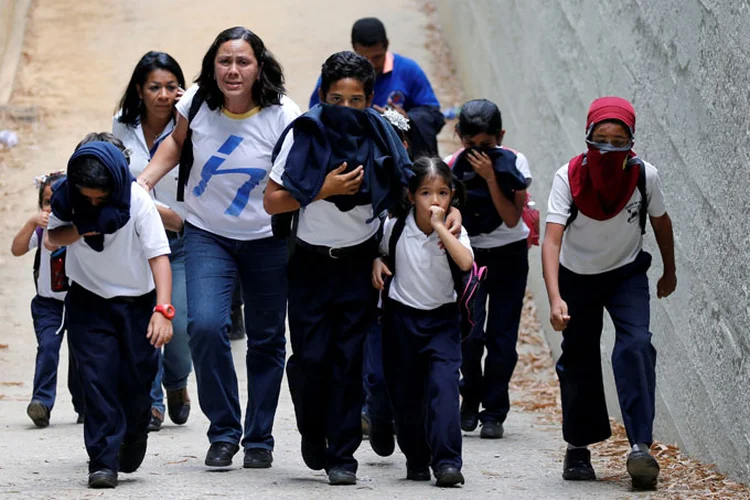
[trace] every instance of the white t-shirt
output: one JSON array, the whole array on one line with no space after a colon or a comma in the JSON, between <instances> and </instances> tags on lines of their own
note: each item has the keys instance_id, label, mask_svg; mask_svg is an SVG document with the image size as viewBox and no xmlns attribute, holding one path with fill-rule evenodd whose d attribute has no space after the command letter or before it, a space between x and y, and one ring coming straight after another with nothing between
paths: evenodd
<instances>
[{"instance_id":1,"label":"white t-shirt","mask_svg":"<svg viewBox=\"0 0 750 500\"><path fill-rule=\"evenodd\" d=\"M403 232L396 245L396 269L389 290L388 297L407 306L421 310L431 310L456 301L454 282L445 250L439 247L439 238L436 231L427 236L417 225L412 211L407 218ZM384 234L380 246L381 254L388 255L389 243L393 229L397 219L389 217L384 226ZM463 227L458 241L473 253L467 232Z\"/></svg>"},{"instance_id":2,"label":"white t-shirt","mask_svg":"<svg viewBox=\"0 0 750 500\"><path fill-rule=\"evenodd\" d=\"M113 117L112 133L121 140L130 151L130 172L136 178L140 175L151 160L152 156L147 145L140 122L134 126L119 122L118 119L121 114L121 110ZM151 195L156 201L173 210L184 220L186 216L186 209L183 202L177 202L177 192L179 165L158 182L151 191ZM176 124L171 120L154 143L157 147L164 139L170 135Z\"/></svg>"},{"instance_id":3,"label":"white t-shirt","mask_svg":"<svg viewBox=\"0 0 750 500\"><path fill-rule=\"evenodd\" d=\"M613 218L603 221L594 220L580 212L564 233L560 256L560 264L575 273L587 275L603 273L623 266L633 262L642 248L643 240L639 219L639 209L641 202L640 191L636 188L630 200L622 211ZM570 208L573 202L568 175L568 163L558 170L555 176L549 197L546 222L565 225L570 215ZM662 217L666 212L663 192L657 169L645 161L646 180L647 212L650 217Z\"/></svg>"},{"instance_id":4,"label":"white t-shirt","mask_svg":"<svg viewBox=\"0 0 750 500\"><path fill-rule=\"evenodd\" d=\"M29 250L33 250L40 247L40 262L37 286L37 294L42 297L56 299L61 301L65 299L66 292L53 292L51 288L51 253L38 238L37 231L35 230L29 242ZM43 240L46 229L42 236Z\"/></svg>"},{"instance_id":5,"label":"white t-shirt","mask_svg":"<svg viewBox=\"0 0 750 500\"><path fill-rule=\"evenodd\" d=\"M131 185L130 218L127 224L112 234L104 234L104 249L100 252L95 251L81 238L67 247L66 266L66 273L73 282L106 299L121 296L140 296L152 291L155 287L148 260L152 258L170 253L170 247L160 218L153 201L142 187L133 181ZM50 230L71 224L60 220L51 213L48 229Z\"/></svg>"},{"instance_id":6,"label":"white t-shirt","mask_svg":"<svg viewBox=\"0 0 750 500\"><path fill-rule=\"evenodd\" d=\"M324 200L318 200L301 209L297 231L297 237L308 244L340 248L352 246L365 242L377 232L380 222L378 218L373 216L373 210L371 204L356 206L351 210L343 212L337 208L335 204ZM287 158L293 144L293 131L290 131L285 138L270 175L271 179L278 184L283 186L282 178L286 164Z\"/></svg>"},{"instance_id":7,"label":"white t-shirt","mask_svg":"<svg viewBox=\"0 0 750 500\"><path fill-rule=\"evenodd\" d=\"M521 217L517 224L512 229L504 223L490 233L476 235L470 237L473 248L489 249L498 247L524 240L528 237L530 230ZM532 176L527 158L523 153L503 147L513 152L516 156L516 167L526 179L526 187L528 188L532 182ZM450 159L452 155L443 159L447 163Z\"/></svg>"},{"instance_id":8,"label":"white t-shirt","mask_svg":"<svg viewBox=\"0 0 750 500\"><path fill-rule=\"evenodd\" d=\"M211 111L205 101L191 123L194 160L185 193L185 204L187 208L187 221L203 230L225 237L244 241L272 237L271 216L263 209L263 197L271 165L272 150L285 127L301 113L299 107L288 97L282 96L280 105L275 105L260 109L256 108L242 115L232 114L222 108ZM177 104L177 111L186 118L198 87L194 84L183 96Z\"/></svg>"}]
</instances>

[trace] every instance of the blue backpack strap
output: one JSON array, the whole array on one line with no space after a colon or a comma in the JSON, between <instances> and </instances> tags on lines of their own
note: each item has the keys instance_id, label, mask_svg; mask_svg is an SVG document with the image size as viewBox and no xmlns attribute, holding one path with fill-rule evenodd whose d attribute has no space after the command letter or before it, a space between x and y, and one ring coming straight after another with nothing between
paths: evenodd
<instances>
[{"instance_id":1,"label":"blue backpack strap","mask_svg":"<svg viewBox=\"0 0 750 500\"><path fill-rule=\"evenodd\" d=\"M569 215L567 220L565 224L565 228L563 229L567 230L567 229L577 217L579 212L578 207L576 206L574 201L571 201L571 203Z\"/></svg>"},{"instance_id":2,"label":"blue backpack strap","mask_svg":"<svg viewBox=\"0 0 750 500\"><path fill-rule=\"evenodd\" d=\"M206 98L203 88L199 88L196 92L190 106L187 119L188 123L188 127L182 148L178 173L178 184L176 197L177 201L184 201L184 190L189 178L190 173L194 160L192 141L192 132L190 128L190 124L197 114Z\"/></svg>"}]
</instances>

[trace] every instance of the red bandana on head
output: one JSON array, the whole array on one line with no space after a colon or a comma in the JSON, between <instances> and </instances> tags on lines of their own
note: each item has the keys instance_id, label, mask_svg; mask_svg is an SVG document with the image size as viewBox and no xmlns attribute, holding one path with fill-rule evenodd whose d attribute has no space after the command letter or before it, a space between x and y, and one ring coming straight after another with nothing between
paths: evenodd
<instances>
[{"instance_id":1,"label":"red bandana on head","mask_svg":"<svg viewBox=\"0 0 750 500\"><path fill-rule=\"evenodd\" d=\"M627 166L627 160L636 156L632 150L603 152L589 144L588 152L575 157L569 161L568 175L573 201L580 212L594 220L608 220L621 212L632 196L637 186L639 169ZM596 124L609 120L618 120L628 127L632 135L635 131L635 112L633 106L627 100L617 97L604 97L595 100L590 107L587 118L586 130L588 134Z\"/></svg>"}]
</instances>

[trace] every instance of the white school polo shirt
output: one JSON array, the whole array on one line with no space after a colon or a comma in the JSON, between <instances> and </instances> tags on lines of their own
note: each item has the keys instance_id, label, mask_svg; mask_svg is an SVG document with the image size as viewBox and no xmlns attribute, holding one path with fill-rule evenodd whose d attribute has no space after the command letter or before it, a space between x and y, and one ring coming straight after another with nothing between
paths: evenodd
<instances>
[{"instance_id":1,"label":"white school polo shirt","mask_svg":"<svg viewBox=\"0 0 750 500\"><path fill-rule=\"evenodd\" d=\"M489 249L499 247L527 239L530 232L522 217L512 229L503 223L491 233L481 234L470 236L471 243L474 248ZM508 149L516 155L516 167L526 179L526 187L528 188L532 182L532 175L529 166L528 160L524 154L508 148L503 148ZM452 155L443 159L447 164Z\"/></svg>"},{"instance_id":2,"label":"white school polo shirt","mask_svg":"<svg viewBox=\"0 0 750 500\"><path fill-rule=\"evenodd\" d=\"M635 189L631 198L622 211L611 219L600 221L588 217L579 211L577 217L565 231L561 245L560 264L573 272L586 275L603 273L623 266L633 262L642 248L643 242L639 219L639 209L641 202L640 190ZM570 215L570 208L573 202L568 175L568 163L558 170L555 176L549 197L546 222L565 225ZM657 169L645 161L646 169L647 214L652 217L662 217L666 212L663 192Z\"/></svg>"},{"instance_id":3,"label":"white school polo shirt","mask_svg":"<svg viewBox=\"0 0 750 500\"><path fill-rule=\"evenodd\" d=\"M368 240L377 232L380 222L378 218L373 216L373 210L371 204L356 206L351 210L343 212L337 208L335 204L324 200L318 200L301 209L297 231L297 237L308 244L332 247L344 247L355 246ZM271 171L270 178L278 184L283 186L282 178L286 164L287 158L293 144L293 131L289 131L286 137Z\"/></svg>"},{"instance_id":4,"label":"white school polo shirt","mask_svg":"<svg viewBox=\"0 0 750 500\"><path fill-rule=\"evenodd\" d=\"M71 280L84 288L106 299L121 296L140 296L154 290L155 286L148 260L161 255L168 255L170 251L169 243L154 202L142 187L135 182L131 184L130 219L126 225L112 234L104 234L104 249L100 252L95 251L81 238L67 247L66 266L66 273ZM70 225L51 214L48 229Z\"/></svg>"},{"instance_id":5,"label":"white school polo shirt","mask_svg":"<svg viewBox=\"0 0 750 500\"><path fill-rule=\"evenodd\" d=\"M140 122L134 126L119 122L118 119L121 114L121 109L113 119L112 133L123 142L126 147L130 150L129 167L131 174L136 178L140 175L151 160L151 153L148 148ZM154 187L151 191L153 199L174 211L184 220L186 216L186 209L183 202L177 202L177 193L179 164L164 176ZM154 143L158 146L174 130L175 122L171 120Z\"/></svg>"},{"instance_id":6,"label":"white school polo shirt","mask_svg":"<svg viewBox=\"0 0 750 500\"><path fill-rule=\"evenodd\" d=\"M396 269L389 290L388 297L407 306L421 310L431 310L456 301L456 294L446 251L439 247L439 238L436 231L427 236L417 225L412 211L407 218L403 232L396 245ZM385 222L383 238L380 245L381 254L387 255L392 231L397 219L390 218ZM458 241L473 253L467 231L463 227Z\"/></svg>"},{"instance_id":7,"label":"white school polo shirt","mask_svg":"<svg viewBox=\"0 0 750 500\"><path fill-rule=\"evenodd\" d=\"M299 107L288 97L282 96L280 105L273 105L263 108L256 108L238 116L221 108L211 111L205 101L191 122L194 161L185 191L186 220L197 227L214 234L241 241L255 240L272 236L271 218L263 206L263 196L272 164L271 160L272 152L282 132L300 113ZM176 106L179 113L186 118L198 87L194 85L185 93Z\"/></svg>"},{"instance_id":8,"label":"white school polo shirt","mask_svg":"<svg viewBox=\"0 0 750 500\"><path fill-rule=\"evenodd\" d=\"M39 240L36 230L33 233L29 243L29 250L33 250L40 246L40 262L37 286L37 294L42 297L55 299L60 301L65 300L66 292L53 292L51 288L51 252L43 245L43 240L47 230L45 230L42 236L42 241Z\"/></svg>"}]
</instances>

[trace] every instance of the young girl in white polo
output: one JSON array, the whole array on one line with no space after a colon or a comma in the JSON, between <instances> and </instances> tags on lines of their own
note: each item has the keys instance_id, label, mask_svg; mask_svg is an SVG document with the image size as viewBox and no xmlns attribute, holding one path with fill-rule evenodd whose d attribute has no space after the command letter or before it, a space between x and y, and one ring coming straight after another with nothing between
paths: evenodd
<instances>
[{"instance_id":1,"label":"young girl in white polo","mask_svg":"<svg viewBox=\"0 0 750 500\"><path fill-rule=\"evenodd\" d=\"M462 272L471 269L474 260L468 235L464 229L457 239L445 226L445 216L457 194L450 169L443 161L422 157L413 164L414 175L409 181L407 207L394 211L394 217L386 221L380 248L381 254L387 255L390 265L380 257L373 262L372 280L375 288L383 290L385 277L392 276L383 305L382 349L384 371L393 408L398 443L407 460L407 480L429 481L431 466L439 486L452 486L463 483L461 449L462 440L459 419L459 371L461 363L461 336L453 277L448 259L452 259ZM393 247L396 255L388 255ZM397 238L395 245L390 238Z\"/></svg>"}]
</instances>

